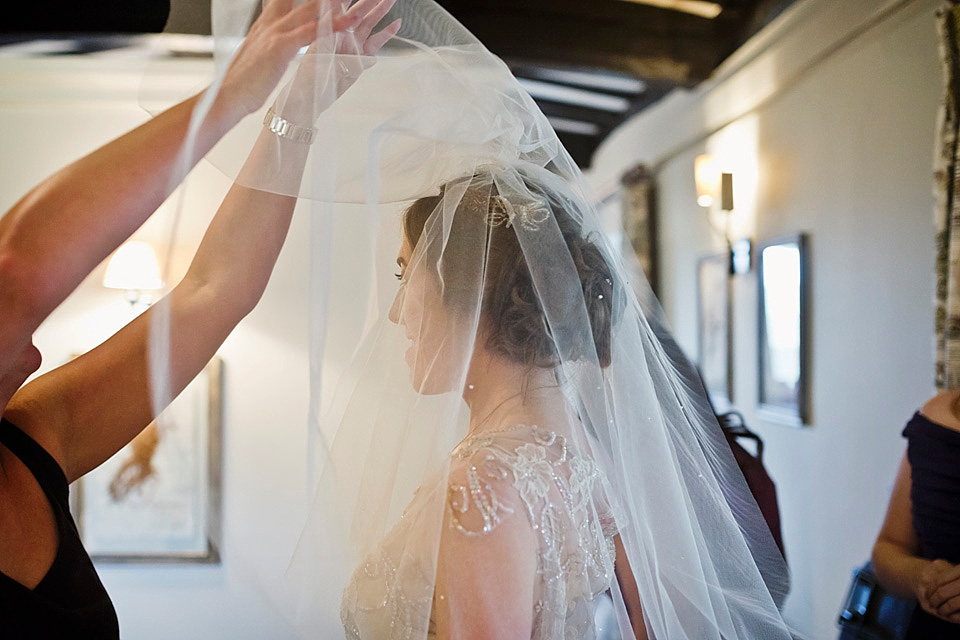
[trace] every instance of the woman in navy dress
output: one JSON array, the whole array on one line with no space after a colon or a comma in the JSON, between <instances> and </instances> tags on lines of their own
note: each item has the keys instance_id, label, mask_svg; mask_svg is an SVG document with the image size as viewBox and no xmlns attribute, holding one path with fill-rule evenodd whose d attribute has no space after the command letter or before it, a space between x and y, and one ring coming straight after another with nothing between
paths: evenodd
<instances>
[{"instance_id":1,"label":"woman in navy dress","mask_svg":"<svg viewBox=\"0 0 960 640\"><path fill-rule=\"evenodd\" d=\"M901 463L884 522L873 550L873 564L875 572L882 585L895 595L916 599L918 603L906 637L912 639L960 638L960 389L936 395L910 420L903 432L908 441L907 451Z\"/></svg>"}]
</instances>

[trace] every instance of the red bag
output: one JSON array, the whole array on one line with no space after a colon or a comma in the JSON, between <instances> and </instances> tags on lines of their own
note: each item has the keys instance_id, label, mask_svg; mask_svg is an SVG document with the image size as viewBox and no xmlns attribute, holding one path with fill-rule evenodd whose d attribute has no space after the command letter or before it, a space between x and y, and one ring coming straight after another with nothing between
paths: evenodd
<instances>
[{"instance_id":1,"label":"red bag","mask_svg":"<svg viewBox=\"0 0 960 640\"><path fill-rule=\"evenodd\" d=\"M717 416L737 463L764 517L777 546L785 557L780 524L780 517L775 484L762 463L763 443L760 437L748 429L744 423L743 416L738 412L732 411ZM737 441L741 438L749 439L755 442L756 454L752 454Z\"/></svg>"}]
</instances>

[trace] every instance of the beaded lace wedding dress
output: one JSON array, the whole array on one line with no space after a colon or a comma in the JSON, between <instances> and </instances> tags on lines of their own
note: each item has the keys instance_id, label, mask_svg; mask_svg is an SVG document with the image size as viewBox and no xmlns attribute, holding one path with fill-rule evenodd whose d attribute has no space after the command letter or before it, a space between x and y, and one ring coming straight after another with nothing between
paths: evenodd
<instances>
[{"instance_id":1,"label":"beaded lace wedding dress","mask_svg":"<svg viewBox=\"0 0 960 640\"><path fill-rule=\"evenodd\" d=\"M428 491L446 492L446 525L453 535L469 539L493 535L503 526L528 530L536 537L535 584L533 592L533 639L594 637L594 599L610 588L613 575L615 522L611 512L595 513L591 506L604 503L598 481L599 470L589 458L570 446L565 435L545 427L518 425L512 428L467 438L455 450L448 480L439 479ZM430 497L417 493L398 524L378 548L354 573L344 593L341 615L348 638L405 639L435 636L435 626L430 616L436 598L445 598L443 592L435 592L428 553L423 564L406 576L398 571L398 559L391 549L393 540L416 536L422 509ZM494 563L502 561L498 556L479 560ZM424 621L429 621L427 630L421 628Z\"/></svg>"}]
</instances>

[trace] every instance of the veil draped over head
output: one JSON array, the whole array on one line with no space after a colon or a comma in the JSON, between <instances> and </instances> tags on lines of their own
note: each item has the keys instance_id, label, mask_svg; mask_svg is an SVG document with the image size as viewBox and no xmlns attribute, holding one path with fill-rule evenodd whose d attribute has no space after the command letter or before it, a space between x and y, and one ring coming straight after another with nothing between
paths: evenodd
<instances>
[{"instance_id":1,"label":"veil draped over head","mask_svg":"<svg viewBox=\"0 0 960 640\"><path fill-rule=\"evenodd\" d=\"M317 130L301 177L296 157L280 144L257 173L239 169L264 116L249 118L207 156L210 161L244 185L306 199L312 214L311 359L312 507L289 573L298 597L299 627L309 637L421 638L459 634L468 624L519 625L537 638L635 637L634 629L659 639L790 638L778 609L789 587L785 565L729 450L695 373L676 348L634 267L603 233L589 189L545 117L506 66L432 0L399 0L379 24L402 20L401 31L374 56L365 55L362 33L333 33L329 14L319 22L317 43L294 61L289 74L310 90L282 89L271 103L276 113ZM217 67L222 72L258 1L213 1ZM155 328L154 391L163 397L163 318ZM609 588L615 614L607 624L594 614Z\"/></svg>"}]
</instances>

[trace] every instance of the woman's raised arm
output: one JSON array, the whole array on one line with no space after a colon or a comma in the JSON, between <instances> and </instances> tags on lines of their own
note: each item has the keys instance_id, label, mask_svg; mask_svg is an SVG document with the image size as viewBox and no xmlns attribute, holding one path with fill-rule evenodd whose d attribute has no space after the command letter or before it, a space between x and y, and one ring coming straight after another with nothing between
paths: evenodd
<instances>
[{"instance_id":1,"label":"woman's raised arm","mask_svg":"<svg viewBox=\"0 0 960 640\"><path fill-rule=\"evenodd\" d=\"M232 62L217 97L197 133L193 155L183 167L176 162L199 96L190 98L52 175L27 193L0 220L0 360L15 357L26 346L37 327L98 264L137 229L157 209L197 161L243 117L260 107L278 81L295 53L315 37L319 0L312 0L291 11L292 0L272 0Z\"/></svg>"},{"instance_id":2,"label":"woman's raised arm","mask_svg":"<svg viewBox=\"0 0 960 640\"><path fill-rule=\"evenodd\" d=\"M153 418L147 366L147 340L152 316L161 311L170 312L170 390L174 396L199 372L237 323L255 306L265 287L287 233L296 198L233 185L209 227L185 278L162 300L96 349L32 382L14 395L6 415L43 445L59 460L71 481L96 466L133 438ZM259 108L276 85L296 51L315 37L318 17L327 3L309 2L291 10L292 0L273 0L264 10L232 62L194 155L199 158L241 116ZM131 155L135 185L149 192L150 206L155 207L166 197L173 165L195 98L176 107L132 133L85 158L76 172L98 174L86 162L105 170L109 163ZM84 251L77 251L77 262L88 261L73 269L75 280L57 279L57 287L75 286L81 270L91 268L149 214L145 207L136 215L125 213L114 198L109 198L112 218L123 220L125 234L118 233L100 217L89 214L110 238L109 243L90 234ZM286 171L300 176L309 147L264 129L243 170L252 172L282 144ZM365 0L332 20L335 31L359 26L365 16L391 0ZM153 136L164 140L163 162L140 157L131 147L139 144L143 155L157 155L150 143ZM136 191L123 177L122 196L131 207L141 207ZM86 190L75 173L60 190L73 194ZM150 179L139 174L166 170L166 179Z\"/></svg>"}]
</instances>

